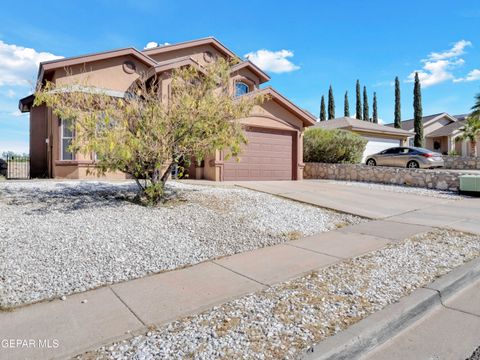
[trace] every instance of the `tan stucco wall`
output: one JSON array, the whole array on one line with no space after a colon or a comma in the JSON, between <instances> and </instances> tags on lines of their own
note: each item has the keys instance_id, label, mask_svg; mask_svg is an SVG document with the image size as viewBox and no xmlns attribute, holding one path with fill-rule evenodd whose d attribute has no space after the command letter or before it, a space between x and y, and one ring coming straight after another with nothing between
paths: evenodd
<instances>
[{"instance_id":1,"label":"tan stucco wall","mask_svg":"<svg viewBox=\"0 0 480 360\"><path fill-rule=\"evenodd\" d=\"M159 62L170 60L187 56L191 57L193 59L200 64L203 65L207 64L204 58L204 54L207 50L213 55L219 57L225 57L220 52L210 45L199 45L199 46L171 51L165 53L155 54L151 52L145 52L148 56Z\"/></svg>"},{"instance_id":2,"label":"tan stucco wall","mask_svg":"<svg viewBox=\"0 0 480 360\"><path fill-rule=\"evenodd\" d=\"M147 71L147 67L137 59L129 55L125 55L110 59L97 61L84 65L71 66L67 69L59 69L54 72L52 79L58 85L79 84L120 91L126 91L139 76L139 74ZM50 177L75 179L82 178L95 178L95 174L88 174L86 170L92 166L90 155L76 154L75 161L62 161L60 151L61 129L59 120L53 115L51 110L47 109L43 111L46 116L46 133L41 136L31 136L35 146L31 148L40 149L40 142L44 142L46 137L50 137L49 151L46 155L48 163L46 168L51 170ZM301 178L303 166L302 134L303 130L303 123L296 114L280 105L275 101L271 99L260 106L254 108L250 117L241 120L243 124L249 126L291 131L294 135L294 149L297 178ZM204 54L207 50L215 56L224 56L210 45L202 45L186 49L182 49L162 54L147 54L159 62L189 55L202 65L207 64L204 58ZM222 166L221 151L217 152L205 161L204 178L214 180L222 180ZM249 79L257 89L260 80L251 70L241 69L233 74L232 85L236 80ZM167 99L171 80L169 74L164 74L160 76L162 99ZM131 74L123 70L123 65L126 60L136 63L136 72ZM125 174L119 173L107 174L107 178L125 178ZM31 114L32 118L36 117L36 111Z\"/></svg>"},{"instance_id":3,"label":"tan stucco wall","mask_svg":"<svg viewBox=\"0 0 480 360\"><path fill-rule=\"evenodd\" d=\"M81 65L72 66L66 69L60 69L56 70L53 76L52 81L58 85L79 84L92 86L119 91L126 91L130 86L139 76L139 74L146 72L147 68L143 63L131 56L127 55L109 59L103 60ZM123 70L123 63L126 61L132 61L136 67L136 72L129 74Z\"/></svg>"}]
</instances>

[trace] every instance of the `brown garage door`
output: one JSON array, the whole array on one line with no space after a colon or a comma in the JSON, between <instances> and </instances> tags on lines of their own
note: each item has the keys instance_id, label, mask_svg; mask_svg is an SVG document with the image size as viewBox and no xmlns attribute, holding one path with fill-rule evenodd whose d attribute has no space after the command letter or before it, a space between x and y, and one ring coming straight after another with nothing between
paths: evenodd
<instances>
[{"instance_id":1,"label":"brown garage door","mask_svg":"<svg viewBox=\"0 0 480 360\"><path fill-rule=\"evenodd\" d=\"M292 132L284 131L277 131L265 129L254 129L246 132L248 142L240 156L240 162L232 158L224 162L224 180L292 180L292 155L293 143Z\"/></svg>"}]
</instances>

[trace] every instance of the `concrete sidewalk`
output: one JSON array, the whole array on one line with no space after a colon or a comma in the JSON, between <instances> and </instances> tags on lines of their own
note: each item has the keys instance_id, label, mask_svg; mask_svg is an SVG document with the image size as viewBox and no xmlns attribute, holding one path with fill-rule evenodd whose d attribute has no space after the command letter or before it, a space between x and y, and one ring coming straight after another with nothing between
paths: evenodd
<instances>
[{"instance_id":1,"label":"concrete sidewalk","mask_svg":"<svg viewBox=\"0 0 480 360\"><path fill-rule=\"evenodd\" d=\"M476 282L449 299L418 322L407 328L372 352L361 358L365 360L381 360L385 359L396 360L410 359L427 360L431 359L440 360L452 360L468 358L480 344L480 279Z\"/></svg>"},{"instance_id":2,"label":"concrete sidewalk","mask_svg":"<svg viewBox=\"0 0 480 360\"><path fill-rule=\"evenodd\" d=\"M151 324L163 324L190 314L194 314L237 297L264 289L274 283L281 282L324 267L347 258L357 256L383 247L389 243L419 233L433 229L425 226L401 224L402 230L394 236L389 235L389 229L398 228L398 223L381 220L362 227L358 225L324 233L284 244L255 250L203 263L182 269L150 276L70 296L65 301L57 300L30 305L11 312L0 313L0 340L19 340L40 339L58 343L58 347L47 348L10 346L0 348L0 358L16 359L33 358L61 358L74 355L129 336L145 329Z\"/></svg>"}]
</instances>

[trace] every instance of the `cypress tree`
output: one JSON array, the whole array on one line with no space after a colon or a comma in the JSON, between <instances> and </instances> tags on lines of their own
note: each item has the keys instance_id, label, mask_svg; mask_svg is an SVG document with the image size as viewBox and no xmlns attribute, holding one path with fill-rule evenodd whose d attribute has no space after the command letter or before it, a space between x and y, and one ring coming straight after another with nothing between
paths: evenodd
<instances>
[{"instance_id":1,"label":"cypress tree","mask_svg":"<svg viewBox=\"0 0 480 360\"><path fill-rule=\"evenodd\" d=\"M326 119L326 110L324 97L323 94L321 98L320 115L320 121L325 121Z\"/></svg>"},{"instance_id":2,"label":"cypress tree","mask_svg":"<svg viewBox=\"0 0 480 360\"><path fill-rule=\"evenodd\" d=\"M344 116L346 117L350 117L349 107L348 92L348 91L345 92L344 101Z\"/></svg>"},{"instance_id":3,"label":"cypress tree","mask_svg":"<svg viewBox=\"0 0 480 360\"><path fill-rule=\"evenodd\" d=\"M419 147L423 147L424 144L423 127L422 119L423 115L421 95L421 85L419 79L417 71L415 74L414 91L414 99L413 103L414 111L414 130L415 134L414 141L414 146Z\"/></svg>"},{"instance_id":4,"label":"cypress tree","mask_svg":"<svg viewBox=\"0 0 480 360\"><path fill-rule=\"evenodd\" d=\"M335 117L335 106L333 92L331 84L329 88L328 99L328 119L334 119Z\"/></svg>"},{"instance_id":5,"label":"cypress tree","mask_svg":"<svg viewBox=\"0 0 480 360\"><path fill-rule=\"evenodd\" d=\"M400 83L397 75L395 79L395 102L394 123L394 127L397 128L401 128L401 113L400 92Z\"/></svg>"},{"instance_id":6,"label":"cypress tree","mask_svg":"<svg viewBox=\"0 0 480 360\"><path fill-rule=\"evenodd\" d=\"M369 109L367 93L366 86L364 86L363 91L363 120L366 121L370 121L369 116Z\"/></svg>"},{"instance_id":7,"label":"cypress tree","mask_svg":"<svg viewBox=\"0 0 480 360\"><path fill-rule=\"evenodd\" d=\"M377 101L376 92L374 92L373 97L373 112L372 119L373 123L378 123L378 118L377 105Z\"/></svg>"},{"instance_id":8,"label":"cypress tree","mask_svg":"<svg viewBox=\"0 0 480 360\"><path fill-rule=\"evenodd\" d=\"M362 107L360 89L360 83L358 79L357 78L356 87L356 117L357 119L362 120Z\"/></svg>"}]
</instances>

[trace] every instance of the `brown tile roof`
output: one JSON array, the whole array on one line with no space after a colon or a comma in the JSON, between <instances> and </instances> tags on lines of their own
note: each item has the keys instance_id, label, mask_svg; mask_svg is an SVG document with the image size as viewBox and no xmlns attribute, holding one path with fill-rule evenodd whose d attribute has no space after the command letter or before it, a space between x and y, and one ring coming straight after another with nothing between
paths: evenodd
<instances>
[{"instance_id":1,"label":"brown tile roof","mask_svg":"<svg viewBox=\"0 0 480 360\"><path fill-rule=\"evenodd\" d=\"M450 135L454 132L459 129L465 124L465 120L459 120L459 121L451 123L440 128L426 135L426 137L431 137L448 136Z\"/></svg>"},{"instance_id":2,"label":"brown tile roof","mask_svg":"<svg viewBox=\"0 0 480 360\"><path fill-rule=\"evenodd\" d=\"M414 127L414 119L409 119L407 120L402 120L401 125L403 130L412 131ZM425 123L433 119L442 115L451 116L444 112L443 112L441 113L440 113L429 115L422 117L422 122ZM394 123L390 123L385 125L389 127L394 127Z\"/></svg>"},{"instance_id":3,"label":"brown tile roof","mask_svg":"<svg viewBox=\"0 0 480 360\"><path fill-rule=\"evenodd\" d=\"M394 135L406 137L413 135L408 131L370 122L347 117L343 117L330 120L317 122L313 127L319 127L329 129L343 129L355 131L375 133L382 134Z\"/></svg>"}]
</instances>

